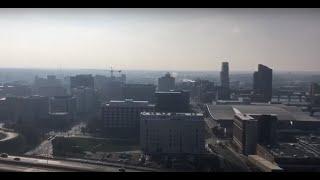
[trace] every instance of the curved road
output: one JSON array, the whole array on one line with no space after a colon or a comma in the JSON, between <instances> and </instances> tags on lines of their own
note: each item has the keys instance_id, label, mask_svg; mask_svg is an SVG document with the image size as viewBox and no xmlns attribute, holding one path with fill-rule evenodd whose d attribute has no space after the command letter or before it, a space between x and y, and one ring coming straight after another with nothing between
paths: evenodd
<instances>
[{"instance_id":1,"label":"curved road","mask_svg":"<svg viewBox=\"0 0 320 180\"><path fill-rule=\"evenodd\" d=\"M13 132L8 132L0 128L0 133L5 135L5 138L1 139L0 138L0 142L6 141L14 138L18 136L18 134Z\"/></svg>"}]
</instances>

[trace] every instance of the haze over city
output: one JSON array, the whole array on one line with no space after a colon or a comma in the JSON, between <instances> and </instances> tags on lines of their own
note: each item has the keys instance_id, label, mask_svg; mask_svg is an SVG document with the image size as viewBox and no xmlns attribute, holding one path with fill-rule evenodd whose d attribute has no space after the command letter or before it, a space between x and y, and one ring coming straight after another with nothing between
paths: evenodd
<instances>
[{"instance_id":1,"label":"haze over city","mask_svg":"<svg viewBox=\"0 0 320 180\"><path fill-rule=\"evenodd\" d=\"M219 71L221 61L230 61L230 70L253 71L259 63L267 65L275 70L300 71L318 71L320 63L318 59L320 43L320 14L318 9L0 9L0 57L1 67L20 68L83 68L104 69L112 66L119 69L130 70L202 70Z\"/></svg>"},{"instance_id":2,"label":"haze over city","mask_svg":"<svg viewBox=\"0 0 320 180\"><path fill-rule=\"evenodd\" d=\"M319 69L320 25L320 14L318 9L0 9L0 172L199 172L288 172L320 172L320 73Z\"/></svg>"}]
</instances>

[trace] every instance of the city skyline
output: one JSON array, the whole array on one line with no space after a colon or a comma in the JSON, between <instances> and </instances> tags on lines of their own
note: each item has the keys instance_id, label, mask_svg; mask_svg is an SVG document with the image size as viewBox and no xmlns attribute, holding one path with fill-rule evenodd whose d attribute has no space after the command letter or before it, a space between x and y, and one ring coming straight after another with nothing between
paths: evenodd
<instances>
[{"instance_id":1,"label":"city skyline","mask_svg":"<svg viewBox=\"0 0 320 180\"><path fill-rule=\"evenodd\" d=\"M318 20L320 12L316 9L166 9L16 9L0 9L1 67L6 68L93 69L104 69L112 67L117 69L130 70L207 71L219 71L221 62L226 61L230 62L230 71L254 71L258 64L263 64L277 71L318 71L319 64L318 60L320 24Z\"/></svg>"}]
</instances>

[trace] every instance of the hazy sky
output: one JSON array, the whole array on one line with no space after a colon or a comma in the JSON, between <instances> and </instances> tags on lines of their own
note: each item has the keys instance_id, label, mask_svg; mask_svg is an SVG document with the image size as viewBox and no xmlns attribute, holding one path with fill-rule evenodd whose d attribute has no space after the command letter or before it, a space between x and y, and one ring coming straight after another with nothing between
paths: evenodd
<instances>
[{"instance_id":1,"label":"hazy sky","mask_svg":"<svg viewBox=\"0 0 320 180\"><path fill-rule=\"evenodd\" d=\"M106 68L112 66L117 69L183 70L220 70L222 61L229 61L230 70L255 70L260 62L276 70L320 70L320 9L0 9L0 67L47 68Z\"/></svg>"}]
</instances>

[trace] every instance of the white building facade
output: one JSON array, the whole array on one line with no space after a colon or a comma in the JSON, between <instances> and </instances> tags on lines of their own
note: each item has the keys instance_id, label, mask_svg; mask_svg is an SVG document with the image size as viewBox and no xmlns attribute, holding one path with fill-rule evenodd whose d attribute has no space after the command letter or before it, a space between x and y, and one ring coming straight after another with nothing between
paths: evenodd
<instances>
[{"instance_id":1,"label":"white building facade","mask_svg":"<svg viewBox=\"0 0 320 180\"><path fill-rule=\"evenodd\" d=\"M169 113L147 112L141 112L140 129L140 145L143 151L148 154L201 154L205 152L205 139L204 135L205 129L205 124L203 114L197 113Z\"/></svg>"}]
</instances>

